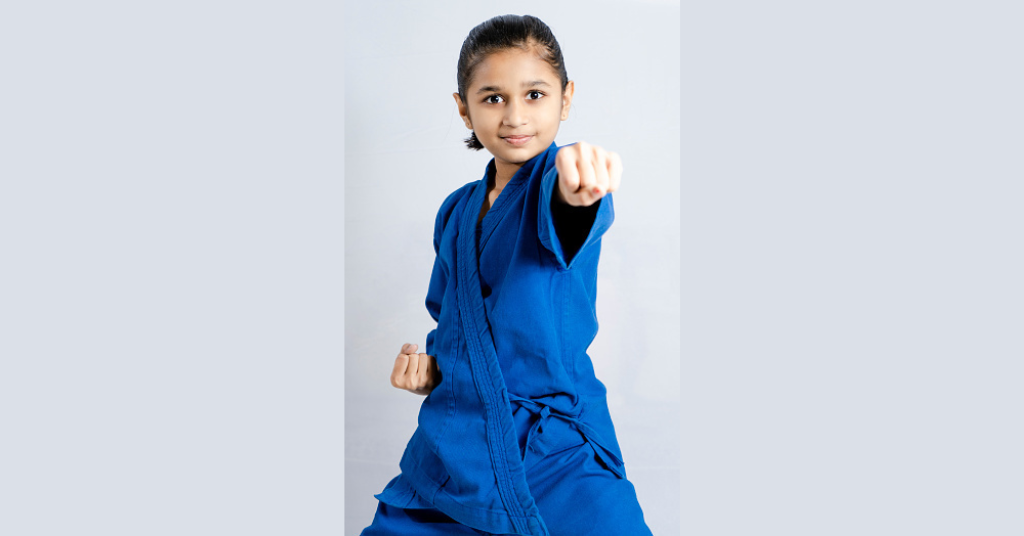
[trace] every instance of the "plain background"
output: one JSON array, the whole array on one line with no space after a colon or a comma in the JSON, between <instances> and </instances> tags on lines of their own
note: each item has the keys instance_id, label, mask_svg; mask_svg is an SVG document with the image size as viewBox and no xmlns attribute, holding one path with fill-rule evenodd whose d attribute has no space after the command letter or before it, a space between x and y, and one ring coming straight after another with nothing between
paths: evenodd
<instances>
[{"instance_id":1,"label":"plain background","mask_svg":"<svg viewBox=\"0 0 1024 536\"><path fill-rule=\"evenodd\" d=\"M262 4L208 1L137 5L121 2L4 4L0 11L0 504L0 533L17 535L262 534L341 534L344 526L345 128L344 18L336 2ZM680 523L684 534L1010 535L1024 533L1024 460L1022 369L1022 144L1021 11L1015 2L899 2L684 3L681 8L680 187L681 314L679 358L682 402ZM636 116L655 118L669 99L635 102Z\"/></svg>"},{"instance_id":2,"label":"plain background","mask_svg":"<svg viewBox=\"0 0 1024 536\"><path fill-rule=\"evenodd\" d=\"M417 343L424 353L427 333L436 326L424 304L434 259L433 234L437 209L452 190L482 178L491 153L466 149L463 140L468 134L454 100L459 49L471 28L494 16L509 13L535 15L546 23L560 42L568 74L577 87L568 120L561 123L555 142L560 146L582 140L621 154L624 170L621 188L614 194L615 222L602 239L596 304L600 330L589 351L598 378L608 389L608 403L626 467L649 526L656 535L679 532L679 356L673 349L679 348L679 5L632 2L524 2L513 4L450 2L347 3L346 48L346 409L346 533L357 534L372 521L378 502L373 496L400 472L399 460L416 427L421 397L390 385L395 358L404 342ZM656 113L637 114L636 103L661 101ZM576 14L585 10L591 13L584 25ZM594 30L615 27L615 33Z\"/></svg>"},{"instance_id":3,"label":"plain background","mask_svg":"<svg viewBox=\"0 0 1024 536\"><path fill-rule=\"evenodd\" d=\"M0 14L0 535L338 534L341 529L343 421L343 100L341 10L326 3L162 2L4 2Z\"/></svg>"},{"instance_id":4,"label":"plain background","mask_svg":"<svg viewBox=\"0 0 1024 536\"><path fill-rule=\"evenodd\" d=\"M1024 534L1019 505L1024 504L1024 395L1020 388L1024 373L1024 250L1024 157L1024 74L1019 68L1024 43L1018 26L1024 11L1014 2L787 2L689 5L683 11L682 267L683 525L686 535Z\"/></svg>"}]
</instances>

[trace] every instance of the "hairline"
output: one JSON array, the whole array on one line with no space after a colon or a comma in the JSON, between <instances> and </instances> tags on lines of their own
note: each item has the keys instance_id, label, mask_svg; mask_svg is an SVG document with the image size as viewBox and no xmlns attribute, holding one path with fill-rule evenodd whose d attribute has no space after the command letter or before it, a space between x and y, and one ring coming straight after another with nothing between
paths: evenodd
<instances>
[{"instance_id":1,"label":"hairline","mask_svg":"<svg viewBox=\"0 0 1024 536\"><path fill-rule=\"evenodd\" d=\"M469 74L466 78L466 85L465 90L467 93L475 78L476 67L490 55L512 49L519 49L527 52L531 51L535 52L536 56L554 70L557 77L561 83L560 89L563 95L569 81L568 76L563 82L561 79L561 73L551 65L550 59L544 56L550 54L544 44L532 36L528 36L524 42L502 46L480 52L478 60L466 66ZM460 97L465 100L465 95L459 90Z\"/></svg>"}]
</instances>

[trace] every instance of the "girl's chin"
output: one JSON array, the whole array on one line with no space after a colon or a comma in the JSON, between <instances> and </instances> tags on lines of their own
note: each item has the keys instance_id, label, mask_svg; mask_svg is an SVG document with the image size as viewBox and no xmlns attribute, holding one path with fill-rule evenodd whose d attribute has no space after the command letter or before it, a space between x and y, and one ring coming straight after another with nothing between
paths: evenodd
<instances>
[{"instance_id":1,"label":"girl's chin","mask_svg":"<svg viewBox=\"0 0 1024 536\"><path fill-rule=\"evenodd\" d=\"M524 162L543 152L549 144L542 146L536 137L531 137L529 142L519 145L514 145L506 142L500 139L493 145L485 146L492 155L497 156L509 161Z\"/></svg>"},{"instance_id":2,"label":"girl's chin","mask_svg":"<svg viewBox=\"0 0 1024 536\"><path fill-rule=\"evenodd\" d=\"M511 164L520 165L525 163L539 154L544 151L538 150L509 150L506 147L504 150L494 151L489 151L495 158L503 162Z\"/></svg>"}]
</instances>

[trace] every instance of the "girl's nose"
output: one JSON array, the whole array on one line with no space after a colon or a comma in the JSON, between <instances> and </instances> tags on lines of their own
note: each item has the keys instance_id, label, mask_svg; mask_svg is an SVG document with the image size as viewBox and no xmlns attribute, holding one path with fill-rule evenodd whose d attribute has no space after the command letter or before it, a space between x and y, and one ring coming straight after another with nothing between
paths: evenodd
<instances>
[{"instance_id":1,"label":"girl's nose","mask_svg":"<svg viewBox=\"0 0 1024 536\"><path fill-rule=\"evenodd\" d=\"M503 121L504 125L510 127L518 127L527 124L527 119L523 105L513 100L507 104Z\"/></svg>"}]
</instances>

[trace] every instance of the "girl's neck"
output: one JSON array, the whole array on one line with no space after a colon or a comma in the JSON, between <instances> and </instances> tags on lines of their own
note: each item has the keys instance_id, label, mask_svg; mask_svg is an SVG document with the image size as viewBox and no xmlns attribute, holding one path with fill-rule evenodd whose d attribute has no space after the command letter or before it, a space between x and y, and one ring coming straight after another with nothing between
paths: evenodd
<instances>
[{"instance_id":1,"label":"girl's neck","mask_svg":"<svg viewBox=\"0 0 1024 536\"><path fill-rule=\"evenodd\" d=\"M498 162L496 159L495 164L494 187L499 190L503 188L523 165L504 162Z\"/></svg>"}]
</instances>

